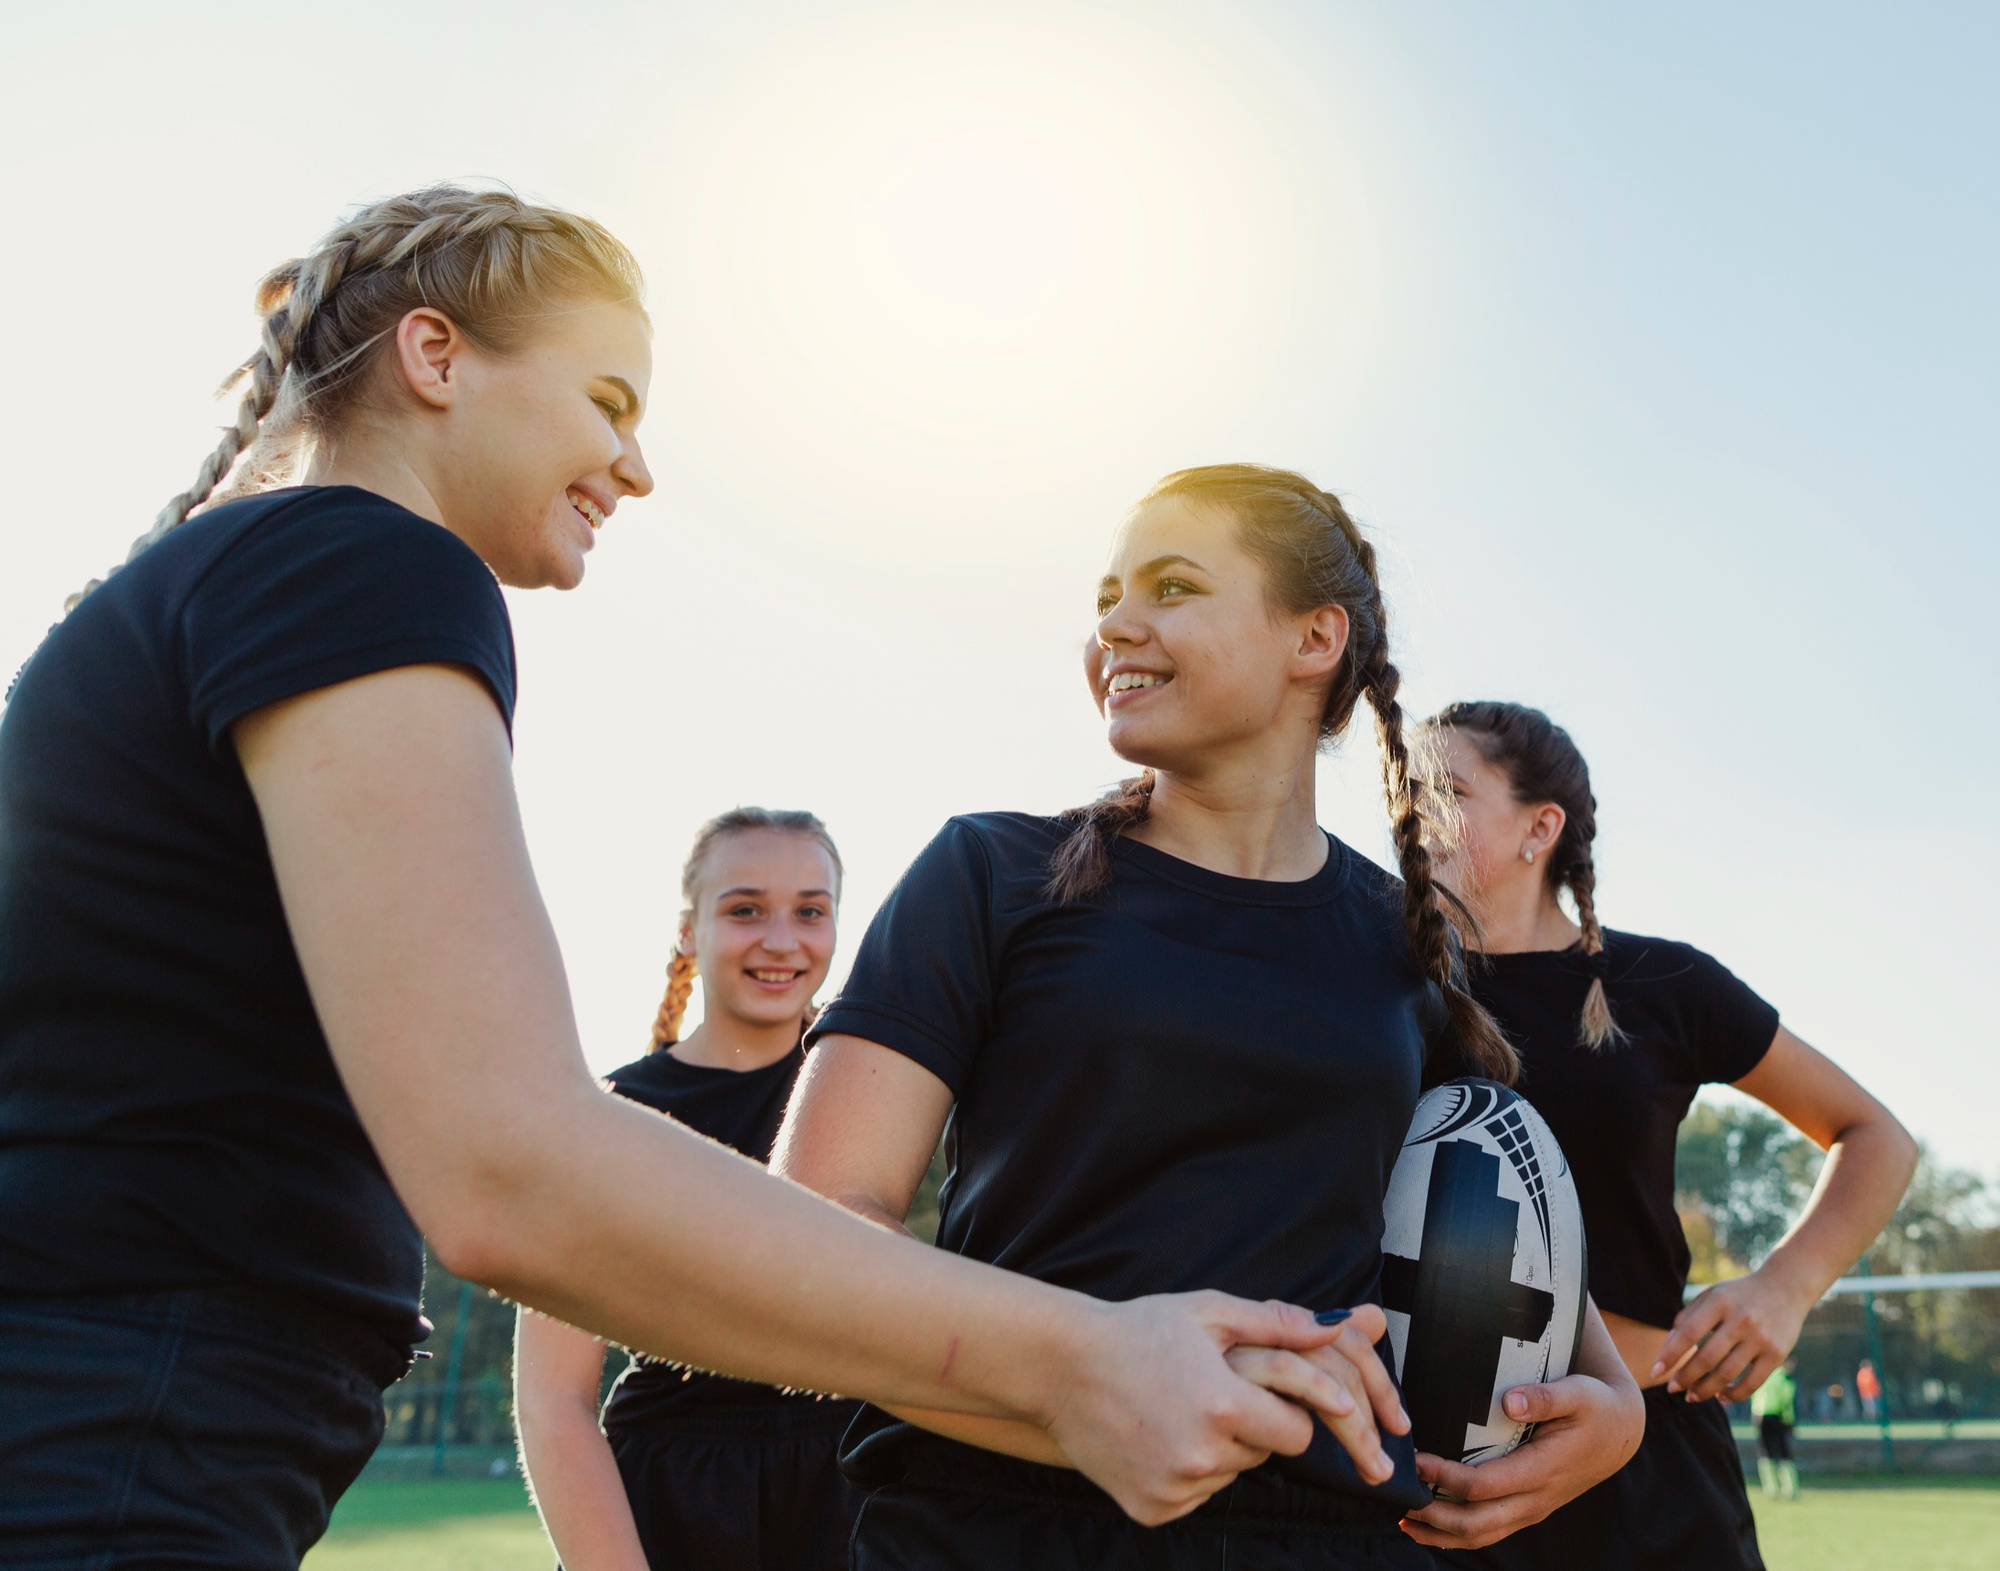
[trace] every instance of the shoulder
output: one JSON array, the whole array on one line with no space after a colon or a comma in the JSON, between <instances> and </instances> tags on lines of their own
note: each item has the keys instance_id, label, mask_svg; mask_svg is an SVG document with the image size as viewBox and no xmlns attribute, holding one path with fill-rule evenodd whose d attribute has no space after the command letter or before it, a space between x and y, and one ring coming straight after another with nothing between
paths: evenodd
<instances>
[{"instance_id":1,"label":"shoulder","mask_svg":"<svg viewBox=\"0 0 2000 1571\"><path fill-rule=\"evenodd\" d=\"M475 551L451 531L378 494L348 485L280 490L223 504L175 531L206 539L232 555L293 560L319 568L350 563L377 578L401 577L415 567L478 585L499 599L498 583Z\"/></svg>"},{"instance_id":2,"label":"shoulder","mask_svg":"<svg viewBox=\"0 0 2000 1571\"><path fill-rule=\"evenodd\" d=\"M634 1100L651 1103L671 1090L677 1082L678 1062L663 1048L610 1071L602 1077L602 1082L609 1090Z\"/></svg>"},{"instance_id":3,"label":"shoulder","mask_svg":"<svg viewBox=\"0 0 2000 1571\"><path fill-rule=\"evenodd\" d=\"M944 826L937 839L975 848L998 870L1032 862L1043 866L1071 829L1063 819L1021 812L991 811L953 816Z\"/></svg>"},{"instance_id":4,"label":"shoulder","mask_svg":"<svg viewBox=\"0 0 2000 1571\"><path fill-rule=\"evenodd\" d=\"M1609 979L1615 983L1669 985L1679 982L1699 984L1729 974L1718 960L1690 943L1608 929L1604 933L1606 959L1609 963Z\"/></svg>"}]
</instances>

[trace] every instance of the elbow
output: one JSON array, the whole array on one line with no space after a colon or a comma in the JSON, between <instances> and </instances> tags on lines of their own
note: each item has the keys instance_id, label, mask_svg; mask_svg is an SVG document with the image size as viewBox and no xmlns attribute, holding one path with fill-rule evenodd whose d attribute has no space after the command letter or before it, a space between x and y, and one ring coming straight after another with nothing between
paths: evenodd
<instances>
[{"instance_id":1,"label":"elbow","mask_svg":"<svg viewBox=\"0 0 2000 1571\"><path fill-rule=\"evenodd\" d=\"M445 1268L458 1278L513 1296L507 1288L521 1276L519 1241L484 1217L454 1218L426 1233L433 1251Z\"/></svg>"}]
</instances>

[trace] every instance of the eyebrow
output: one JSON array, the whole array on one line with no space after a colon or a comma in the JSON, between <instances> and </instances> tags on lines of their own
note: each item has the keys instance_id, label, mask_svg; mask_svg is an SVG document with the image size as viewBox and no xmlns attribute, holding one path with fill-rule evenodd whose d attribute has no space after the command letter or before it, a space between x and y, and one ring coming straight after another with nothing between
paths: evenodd
<instances>
[{"instance_id":1,"label":"eyebrow","mask_svg":"<svg viewBox=\"0 0 2000 1571\"><path fill-rule=\"evenodd\" d=\"M1150 559L1135 570L1135 577L1153 577L1170 567L1183 565L1204 572L1209 571L1201 564L1182 554L1172 553ZM1106 573L1100 581L1100 589L1116 586L1119 581L1116 574Z\"/></svg>"},{"instance_id":2,"label":"eyebrow","mask_svg":"<svg viewBox=\"0 0 2000 1571\"><path fill-rule=\"evenodd\" d=\"M761 887L739 886L722 891L716 898L718 904L743 896L762 897L769 892ZM831 891L823 887L797 891L799 898L831 898Z\"/></svg>"}]
</instances>

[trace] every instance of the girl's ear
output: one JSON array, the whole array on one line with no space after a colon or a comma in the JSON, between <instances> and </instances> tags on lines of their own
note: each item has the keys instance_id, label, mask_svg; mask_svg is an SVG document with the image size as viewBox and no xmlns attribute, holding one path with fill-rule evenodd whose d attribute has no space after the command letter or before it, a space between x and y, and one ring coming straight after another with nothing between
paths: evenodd
<instances>
[{"instance_id":1,"label":"girl's ear","mask_svg":"<svg viewBox=\"0 0 2000 1571\"><path fill-rule=\"evenodd\" d=\"M1539 861L1552 851L1560 838L1566 823L1566 813L1562 807L1552 802L1545 802L1536 806L1530 819L1527 834L1522 847L1524 853L1532 851L1535 859Z\"/></svg>"},{"instance_id":2,"label":"girl's ear","mask_svg":"<svg viewBox=\"0 0 2000 1571\"><path fill-rule=\"evenodd\" d=\"M467 347L465 338L450 319L434 309L421 308L407 312L395 328L394 363L402 381L420 402L438 410L449 409L456 400L459 383L457 361Z\"/></svg>"},{"instance_id":3,"label":"girl's ear","mask_svg":"<svg viewBox=\"0 0 2000 1571\"><path fill-rule=\"evenodd\" d=\"M691 916L684 915L678 924L676 947L679 953L691 959L697 959L693 924Z\"/></svg>"},{"instance_id":4,"label":"girl's ear","mask_svg":"<svg viewBox=\"0 0 2000 1571\"><path fill-rule=\"evenodd\" d=\"M1313 678L1328 674L1336 668L1345 652L1349 636L1350 620L1347 610L1334 604L1317 608L1303 624L1296 656L1304 668L1302 674Z\"/></svg>"}]
</instances>

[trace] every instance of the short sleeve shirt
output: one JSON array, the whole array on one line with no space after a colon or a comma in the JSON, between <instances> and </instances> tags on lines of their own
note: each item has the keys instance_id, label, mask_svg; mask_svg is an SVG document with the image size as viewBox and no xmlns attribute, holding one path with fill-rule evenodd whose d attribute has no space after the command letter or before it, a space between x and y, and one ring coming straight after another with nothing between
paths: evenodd
<instances>
[{"instance_id":1,"label":"short sleeve shirt","mask_svg":"<svg viewBox=\"0 0 2000 1571\"><path fill-rule=\"evenodd\" d=\"M406 1344L420 1334L421 1238L383 1171L336 1072L292 944L256 806L230 740L233 723L271 702L395 666L444 662L471 672L511 722L516 674L508 613L493 576L474 552L447 530L365 490L331 487L285 489L222 505L188 522L113 575L54 630L24 668L0 719L0 1294L83 1294L246 1284L296 1296Z\"/></svg>"},{"instance_id":2,"label":"short sleeve shirt","mask_svg":"<svg viewBox=\"0 0 2000 1571\"><path fill-rule=\"evenodd\" d=\"M805 1055L797 1047L780 1060L757 1069L741 1071L685 1063L664 1049L610 1072L606 1085L618 1094L660 1112L759 1163L767 1162ZM854 1406L804 1393L782 1392L765 1385L712 1374L640 1354L620 1378L602 1415L607 1431L673 1423L683 1419L699 1424L719 1409L822 1408L833 1422L836 1408L851 1414Z\"/></svg>"},{"instance_id":3,"label":"short sleeve shirt","mask_svg":"<svg viewBox=\"0 0 2000 1571\"><path fill-rule=\"evenodd\" d=\"M1052 856L1069 826L1027 814L987 813L952 820L919 856L869 927L846 985L812 1029L870 1039L923 1065L953 1091L938 1243L961 1254L1106 1299L1206 1288L1322 1309L1378 1300L1383 1196L1434 1047L1445 1039L1443 999L1415 970L1402 935L1400 884L1335 839L1320 872L1299 883L1239 879L1212 872L1128 839L1113 843L1110 886L1084 902L1059 906L1046 892ZM1272 1465L1343 1493L1368 1492L1323 1431L1312 1452ZM1392 1491L1410 1486L1407 1454Z\"/></svg>"},{"instance_id":4,"label":"short sleeve shirt","mask_svg":"<svg viewBox=\"0 0 2000 1571\"><path fill-rule=\"evenodd\" d=\"M1739 1081L1760 1063L1775 1038L1779 1013L1716 960L1687 944L1607 930L1602 961L1607 1002L1626 1039L1592 1050L1579 1035L1580 1014L1595 970L1580 948L1478 957L1470 965L1470 984L1522 1057L1518 1089L1546 1118L1573 1170L1586 1229L1591 1293L1600 1308L1658 1327L1670 1326L1681 1306L1691 1256L1674 1203L1676 1134L1702 1084Z\"/></svg>"}]
</instances>

